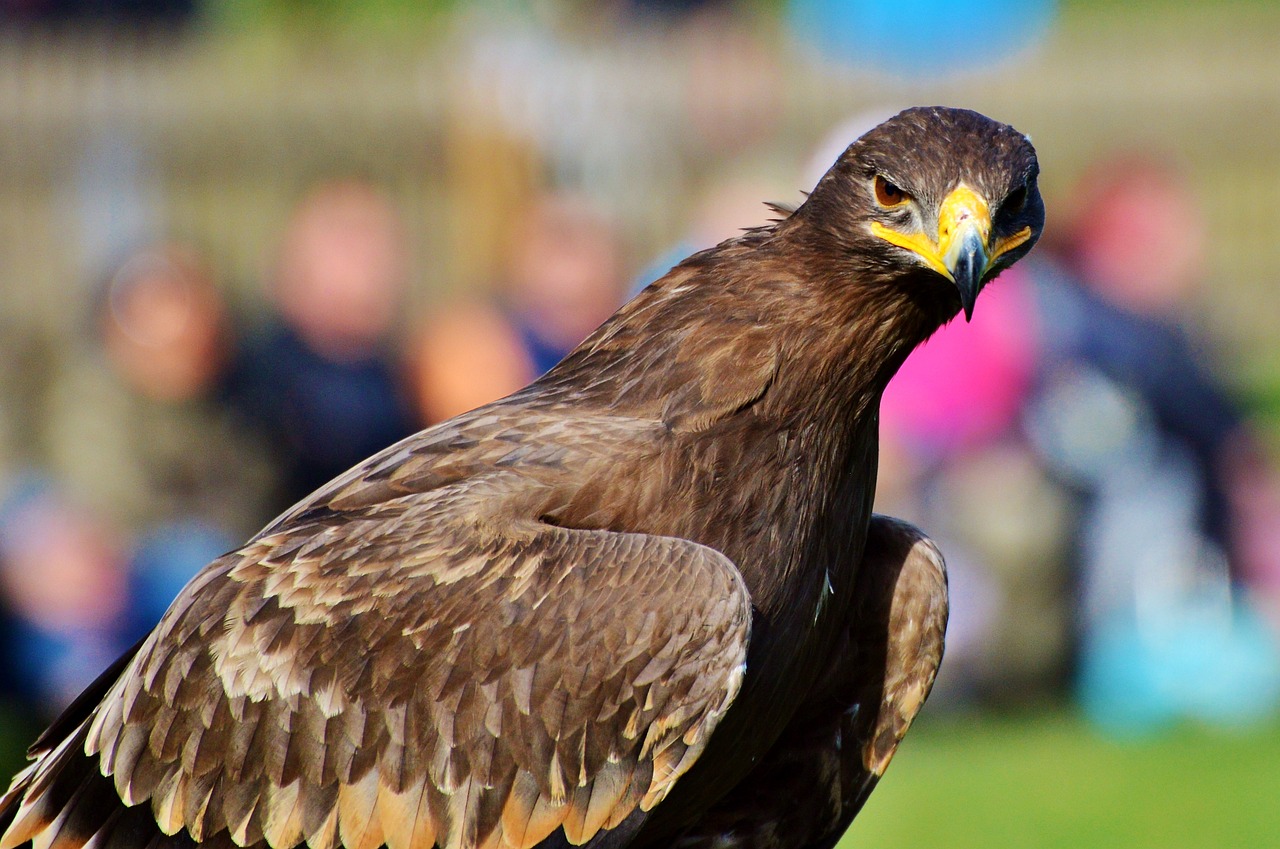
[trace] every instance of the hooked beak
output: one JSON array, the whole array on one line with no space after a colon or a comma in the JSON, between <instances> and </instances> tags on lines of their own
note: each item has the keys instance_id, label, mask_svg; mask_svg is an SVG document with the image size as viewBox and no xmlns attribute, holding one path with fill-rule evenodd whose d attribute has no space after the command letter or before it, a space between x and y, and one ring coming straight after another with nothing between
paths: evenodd
<instances>
[{"instance_id":1,"label":"hooked beak","mask_svg":"<svg viewBox=\"0 0 1280 849\"><path fill-rule=\"evenodd\" d=\"M923 234L904 234L876 222L871 225L873 233L891 243L907 249L918 255L926 264L956 285L967 322L971 319L975 303L986 276L1000 256L1027 241L1031 235L1030 226L991 244L992 219L989 204L981 195L964 184L960 184L943 200L938 212L938 235L936 243Z\"/></svg>"},{"instance_id":2,"label":"hooked beak","mask_svg":"<svg viewBox=\"0 0 1280 849\"><path fill-rule=\"evenodd\" d=\"M944 200L939 209L938 252L944 267L957 287L967 322L971 318L975 302L990 262L988 248L992 218L985 198L961 183Z\"/></svg>"}]
</instances>

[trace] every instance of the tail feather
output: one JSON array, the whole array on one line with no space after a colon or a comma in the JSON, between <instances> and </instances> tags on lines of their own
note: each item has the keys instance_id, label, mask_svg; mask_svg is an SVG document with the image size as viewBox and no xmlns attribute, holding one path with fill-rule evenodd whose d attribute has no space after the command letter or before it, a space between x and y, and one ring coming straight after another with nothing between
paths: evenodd
<instances>
[{"instance_id":1,"label":"tail feather","mask_svg":"<svg viewBox=\"0 0 1280 849\"><path fill-rule=\"evenodd\" d=\"M0 847L14 849L31 841L34 849L48 849L55 843L79 847L92 837L121 803L110 780L102 776L96 768L96 759L85 755L83 749L86 730L83 726L76 734L39 758L16 778L4 800L0 821L4 823Z\"/></svg>"},{"instance_id":2,"label":"tail feather","mask_svg":"<svg viewBox=\"0 0 1280 849\"><path fill-rule=\"evenodd\" d=\"M143 803L130 807L122 802L112 780L99 774L96 758L83 754L83 730L76 735L80 746L65 751L70 752L57 767L57 774L47 781L41 795L21 805L16 803L0 812L5 829L2 845L14 849L28 845L33 849L195 849L197 843L184 831L168 836L158 826L150 803ZM201 844L202 849L236 849L225 832Z\"/></svg>"},{"instance_id":3,"label":"tail feather","mask_svg":"<svg viewBox=\"0 0 1280 849\"><path fill-rule=\"evenodd\" d=\"M21 788L17 785L22 776L21 772L11 787L0 800L0 837L8 832L15 818L21 802Z\"/></svg>"},{"instance_id":4,"label":"tail feather","mask_svg":"<svg viewBox=\"0 0 1280 849\"><path fill-rule=\"evenodd\" d=\"M33 841L33 849L80 849L99 828L109 812L120 805L120 801L110 780L93 773L83 777L79 786L63 806L61 811L38 838Z\"/></svg>"},{"instance_id":5,"label":"tail feather","mask_svg":"<svg viewBox=\"0 0 1280 849\"><path fill-rule=\"evenodd\" d=\"M136 849L153 841L154 835L158 830L149 805L140 805L130 808L124 808L117 798L116 805L116 812L112 815L110 825L105 827L93 840L95 849ZM85 844L84 849L89 849L89 845Z\"/></svg>"}]
</instances>

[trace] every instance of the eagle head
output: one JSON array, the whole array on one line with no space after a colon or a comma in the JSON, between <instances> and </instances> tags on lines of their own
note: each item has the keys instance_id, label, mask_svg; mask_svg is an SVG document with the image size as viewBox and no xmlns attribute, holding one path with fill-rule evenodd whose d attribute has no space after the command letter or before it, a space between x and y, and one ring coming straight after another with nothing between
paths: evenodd
<instances>
[{"instance_id":1,"label":"eagle head","mask_svg":"<svg viewBox=\"0 0 1280 849\"><path fill-rule=\"evenodd\" d=\"M851 144L815 188L805 205L823 216L826 232L836 234L884 280L922 282L927 296L942 300L947 317L962 309L969 319L983 285L1030 250L1044 228L1044 206L1037 183L1039 169L1036 153L1028 137L1009 126L969 110L940 107L919 107L906 110L872 129Z\"/></svg>"}]
</instances>

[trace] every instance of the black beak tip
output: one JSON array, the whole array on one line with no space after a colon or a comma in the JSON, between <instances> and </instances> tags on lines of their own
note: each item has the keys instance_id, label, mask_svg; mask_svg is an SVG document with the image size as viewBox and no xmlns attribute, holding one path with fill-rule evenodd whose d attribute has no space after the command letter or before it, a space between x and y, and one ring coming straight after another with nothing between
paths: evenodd
<instances>
[{"instance_id":1,"label":"black beak tip","mask_svg":"<svg viewBox=\"0 0 1280 849\"><path fill-rule=\"evenodd\" d=\"M969 256L964 258L958 264L954 272L954 278L965 316L966 322L971 321L977 297L982 287L982 277L983 266L978 257Z\"/></svg>"},{"instance_id":2,"label":"black beak tip","mask_svg":"<svg viewBox=\"0 0 1280 849\"><path fill-rule=\"evenodd\" d=\"M989 268L989 254L983 238L977 230L971 228L962 237L960 242L949 247L943 258L957 291L967 322L971 321L976 300L983 285L983 276Z\"/></svg>"}]
</instances>

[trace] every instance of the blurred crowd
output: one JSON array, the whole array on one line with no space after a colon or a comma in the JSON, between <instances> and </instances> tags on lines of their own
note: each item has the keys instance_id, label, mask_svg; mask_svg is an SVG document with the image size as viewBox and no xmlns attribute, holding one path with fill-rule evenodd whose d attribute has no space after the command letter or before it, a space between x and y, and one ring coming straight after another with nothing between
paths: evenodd
<instances>
[{"instance_id":1,"label":"blurred crowd","mask_svg":"<svg viewBox=\"0 0 1280 849\"><path fill-rule=\"evenodd\" d=\"M880 507L912 517L938 537L949 560L954 612L940 685L944 698L1009 702L1053 694L1069 684L1092 719L1118 734L1142 733L1187 718L1218 724L1245 723L1273 715L1280 703L1280 544L1280 481L1254 426L1217 371L1212 341L1195 318L1202 287L1213 285L1206 259L1207 227L1200 206L1177 165L1149 152L1118 151L1101 158L1080 177L1035 253L986 290L971 325L950 324L910 358L884 398Z\"/></svg>"},{"instance_id":2,"label":"blurred crowd","mask_svg":"<svg viewBox=\"0 0 1280 849\"><path fill-rule=\"evenodd\" d=\"M806 168L756 167L751 155L780 99L776 60L741 28L723 27L718 3L630 0L613 10L685 21L716 88L687 90L686 128L725 169L707 179L679 212L683 235L657 256L636 256L616 212L662 166L633 123L590 112L578 88L593 85L571 61L538 63L539 73L573 79L553 118L530 114L510 92L548 48L498 30L472 45L474 87L504 94L501 116L461 114L447 144L449 178L465 182L476 207L453 209L449 226L471 229L470 249L439 260L470 283L476 268L490 269L486 285L421 309L411 296L416 265L405 217L388 185L344 174L310 185L273 229L273 249L253 287L228 279L223 259L169 233L116 241L93 280L73 341L4 323L7 356L0 373L0 689L32 713L47 719L151 627L183 585L205 563L241 543L289 505L367 456L424 427L510 393L546 371L633 293L689 254L777 216L763 201L790 200L817 180L846 144L892 110L857 117L837 128ZM1050 229L1033 255L983 292L972 321L949 324L909 359L884 398L878 510L917 522L939 541L950 562L953 612L937 700L958 708L1073 696L1102 728L1133 734L1186 718L1231 725L1280 711L1280 479L1249 414L1230 390L1196 306L1215 282L1206 260L1207 222L1180 166L1150 151L1102 154L1064 197L1051 197ZM948 57L942 45L904 45L890 37L845 44L842 31L873 37L887 24L877 4L808 0L787 4L794 28L821 49ZM32 23L108 13L185 22L197 3L0 2L0 20ZM1013 48L1018 38L989 26L993 3L919 3L944 30L964 23ZM633 184L609 183L610 170L580 153L586 135L599 156L630 160ZM1053 4L1030 3L1002 23L1038 33ZM110 213L120 219L128 202L111 182ZM541 189L512 191L533 172ZM857 11L846 28L823 25Z\"/></svg>"},{"instance_id":3,"label":"blurred crowd","mask_svg":"<svg viewBox=\"0 0 1280 849\"><path fill-rule=\"evenodd\" d=\"M205 563L239 544L279 512L356 463L422 427L516 390L553 365L618 306L625 290L620 236L604 216L580 198L553 192L534 198L511 235L504 275L489 297L451 304L417 319L404 316L408 260L402 222L383 190L364 179L347 177L321 182L305 193L286 222L263 289L265 306L247 314L226 303L214 263L190 245L164 241L133 250L96 285L78 345L61 353L55 374L40 397L38 446L11 459L0 480L0 599L3 603L4 677L12 695L46 715L64 704L104 666L150 629L185 582Z\"/></svg>"}]
</instances>

